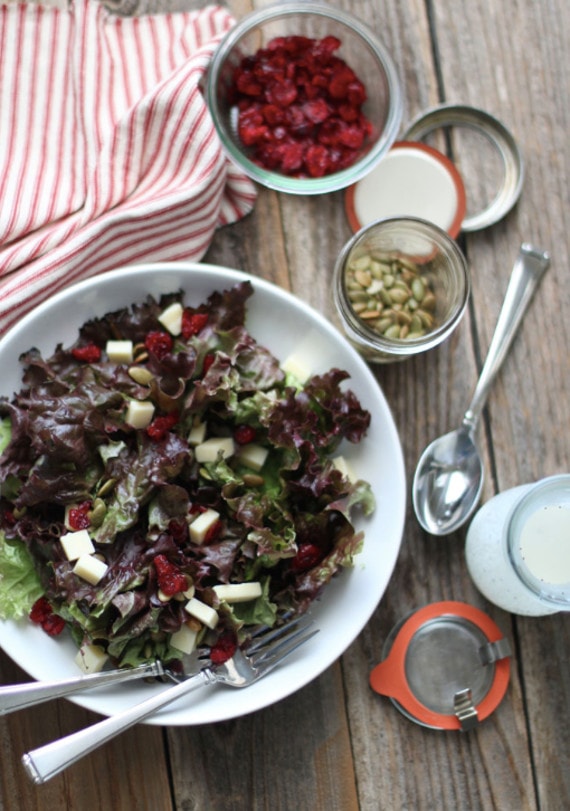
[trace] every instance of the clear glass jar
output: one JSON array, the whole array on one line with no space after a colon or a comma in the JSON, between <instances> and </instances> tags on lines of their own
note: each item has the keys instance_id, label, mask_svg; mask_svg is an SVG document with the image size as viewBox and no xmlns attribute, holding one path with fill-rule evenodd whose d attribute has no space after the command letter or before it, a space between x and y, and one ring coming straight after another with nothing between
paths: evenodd
<instances>
[{"instance_id":1,"label":"clear glass jar","mask_svg":"<svg viewBox=\"0 0 570 811\"><path fill-rule=\"evenodd\" d=\"M435 347L451 335L463 317L470 292L470 277L465 258L455 241L440 227L424 219L413 217L393 217L378 220L363 227L344 246L335 265L333 283L334 301L345 333L357 350L369 361L380 363L402 360ZM398 282L405 282L407 276L410 289L420 281L426 297L412 295L402 303L398 300L391 304L389 298ZM413 325L419 316L428 317L419 334ZM404 328L407 323L408 329L404 337L394 334L397 325ZM389 266L394 269L392 273L385 271ZM393 322L386 327L389 318ZM366 266L367 258L372 261Z\"/></svg>"},{"instance_id":2,"label":"clear glass jar","mask_svg":"<svg viewBox=\"0 0 570 811\"><path fill-rule=\"evenodd\" d=\"M478 589L491 602L512 613L531 616L541 616L570 610L570 474L562 474L544 479L535 484L518 487L495 496L478 511L468 530L465 553L469 573Z\"/></svg>"}]
</instances>

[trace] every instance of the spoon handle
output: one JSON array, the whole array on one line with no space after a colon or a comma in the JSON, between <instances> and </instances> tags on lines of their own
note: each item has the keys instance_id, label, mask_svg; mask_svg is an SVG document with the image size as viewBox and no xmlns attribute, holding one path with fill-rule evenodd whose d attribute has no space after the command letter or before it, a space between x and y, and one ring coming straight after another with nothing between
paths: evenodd
<instances>
[{"instance_id":1,"label":"spoon handle","mask_svg":"<svg viewBox=\"0 0 570 811\"><path fill-rule=\"evenodd\" d=\"M515 262L491 343L469 407L464 416L463 425L472 430L474 429L488 396L493 381L507 354L525 311L537 286L550 263L550 255L546 252L523 242Z\"/></svg>"}]
</instances>

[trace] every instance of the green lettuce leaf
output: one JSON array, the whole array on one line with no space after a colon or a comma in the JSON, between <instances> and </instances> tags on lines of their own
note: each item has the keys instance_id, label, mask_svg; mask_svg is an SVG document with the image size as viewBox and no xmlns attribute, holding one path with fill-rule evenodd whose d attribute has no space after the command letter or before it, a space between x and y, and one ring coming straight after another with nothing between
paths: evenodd
<instances>
[{"instance_id":1,"label":"green lettuce leaf","mask_svg":"<svg viewBox=\"0 0 570 811\"><path fill-rule=\"evenodd\" d=\"M11 422L10 417L5 417L0 419L0 455L8 445L10 441L12 433Z\"/></svg>"},{"instance_id":2,"label":"green lettuce leaf","mask_svg":"<svg viewBox=\"0 0 570 811\"><path fill-rule=\"evenodd\" d=\"M14 544L6 540L4 533L0 532L0 619L18 619L27 614L36 600L43 594L43 590L26 547L20 543Z\"/></svg>"}]
</instances>

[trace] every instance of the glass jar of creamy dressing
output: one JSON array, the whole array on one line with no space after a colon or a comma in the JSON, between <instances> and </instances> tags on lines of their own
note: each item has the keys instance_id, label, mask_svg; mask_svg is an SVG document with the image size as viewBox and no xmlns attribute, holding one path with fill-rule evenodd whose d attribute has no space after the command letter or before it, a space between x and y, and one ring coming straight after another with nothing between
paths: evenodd
<instances>
[{"instance_id":1,"label":"glass jar of creamy dressing","mask_svg":"<svg viewBox=\"0 0 570 811\"><path fill-rule=\"evenodd\" d=\"M489 601L511 613L532 616L539 616L570 610L570 473L545 478L536 484L519 486L499 494L487 502L477 513L472 521L467 534L465 553L468 570L475 585Z\"/></svg>"}]
</instances>

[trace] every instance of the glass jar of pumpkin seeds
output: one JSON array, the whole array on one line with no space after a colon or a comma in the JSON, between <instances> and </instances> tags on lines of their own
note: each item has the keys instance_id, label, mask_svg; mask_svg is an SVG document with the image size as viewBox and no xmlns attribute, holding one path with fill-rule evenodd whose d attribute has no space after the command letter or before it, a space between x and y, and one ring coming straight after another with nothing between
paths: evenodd
<instances>
[{"instance_id":1,"label":"glass jar of pumpkin seeds","mask_svg":"<svg viewBox=\"0 0 570 811\"><path fill-rule=\"evenodd\" d=\"M333 290L336 307L347 337L367 360L380 363L401 360L435 347L447 338L458 325L464 313L470 292L470 277L465 258L455 241L442 229L426 220L410 217L381 219L365 226L352 237L342 250L335 265Z\"/></svg>"}]
</instances>

